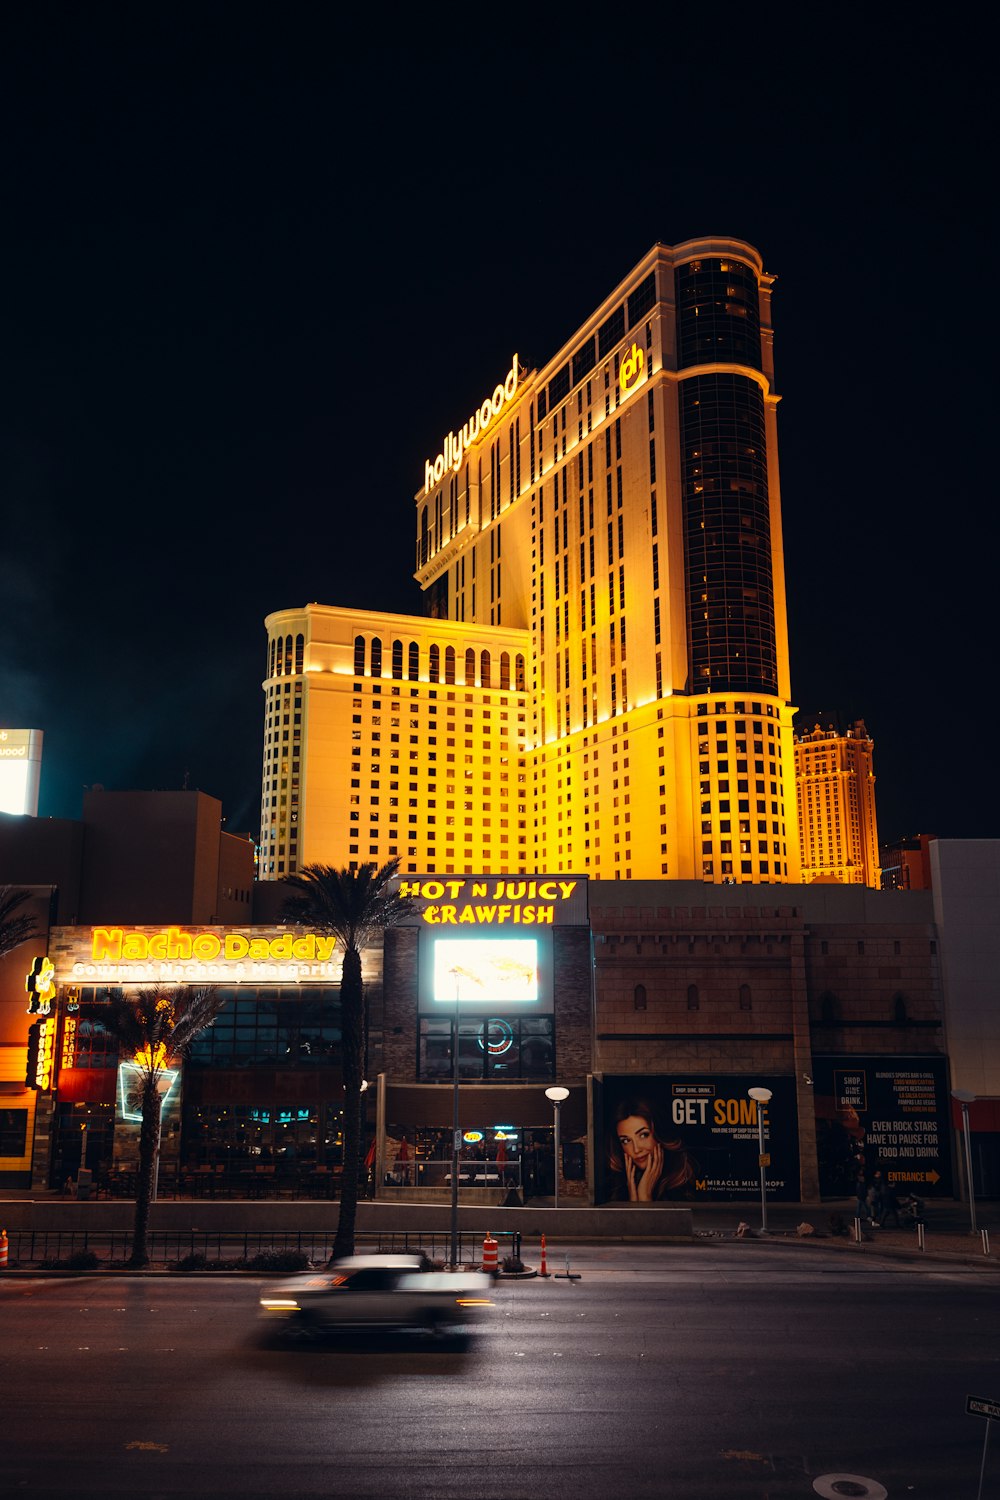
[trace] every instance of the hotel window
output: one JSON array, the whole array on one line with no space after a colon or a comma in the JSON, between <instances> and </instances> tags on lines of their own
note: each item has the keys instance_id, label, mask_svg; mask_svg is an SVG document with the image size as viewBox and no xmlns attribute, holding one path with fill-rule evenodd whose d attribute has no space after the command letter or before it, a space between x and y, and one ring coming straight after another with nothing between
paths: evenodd
<instances>
[{"instance_id":1,"label":"hotel window","mask_svg":"<svg viewBox=\"0 0 1000 1500\"><path fill-rule=\"evenodd\" d=\"M363 675L365 670L365 644L364 637L359 635L355 638L354 649L354 672L356 676Z\"/></svg>"}]
</instances>

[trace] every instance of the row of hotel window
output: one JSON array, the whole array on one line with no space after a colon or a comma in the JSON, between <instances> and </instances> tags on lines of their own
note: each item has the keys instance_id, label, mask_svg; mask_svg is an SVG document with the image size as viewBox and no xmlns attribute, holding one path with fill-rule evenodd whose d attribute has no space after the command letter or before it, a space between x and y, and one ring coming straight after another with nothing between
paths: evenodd
<instances>
[{"instance_id":1,"label":"row of hotel window","mask_svg":"<svg viewBox=\"0 0 1000 1500\"><path fill-rule=\"evenodd\" d=\"M502 652L496 665L496 682L493 681L494 667L490 651L482 650L478 658L478 684L483 687L496 686L521 692L525 691L525 663L523 655L519 653L514 658L513 684L511 678L511 658L508 652ZM354 655L354 671L357 676L368 675L378 677L383 675L383 644L379 636L368 639L360 635L355 638ZM456 681L456 649L448 645L443 652L443 679L441 647L433 643L428 649L427 680L454 685ZM406 649L406 678L411 681L420 681L420 649L417 642L410 642ZM391 642L391 678L401 680L404 676L404 646L401 640ZM477 653L469 647L464 654L464 684L470 686L477 684Z\"/></svg>"}]
</instances>

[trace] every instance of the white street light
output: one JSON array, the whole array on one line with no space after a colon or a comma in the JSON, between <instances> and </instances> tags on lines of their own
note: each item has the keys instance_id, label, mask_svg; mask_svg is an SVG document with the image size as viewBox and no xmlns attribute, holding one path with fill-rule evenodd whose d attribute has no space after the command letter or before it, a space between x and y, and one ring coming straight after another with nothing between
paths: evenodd
<instances>
[{"instance_id":1,"label":"white street light","mask_svg":"<svg viewBox=\"0 0 1000 1500\"><path fill-rule=\"evenodd\" d=\"M554 1182L555 1186L554 1197L554 1205L557 1210L559 1206L560 1148L560 1112L561 1104L569 1097L569 1090L561 1086L553 1086L545 1090L546 1097L552 1102L554 1110Z\"/></svg>"},{"instance_id":2,"label":"white street light","mask_svg":"<svg viewBox=\"0 0 1000 1500\"><path fill-rule=\"evenodd\" d=\"M459 1158L461 1139L459 1101L459 1050L460 1028L460 971L456 967L450 971L454 981L454 1013L452 1027L453 1093L453 1124L450 1231L450 1264L453 1269L458 1269L458 1212L459 1190Z\"/></svg>"},{"instance_id":3,"label":"white street light","mask_svg":"<svg viewBox=\"0 0 1000 1500\"><path fill-rule=\"evenodd\" d=\"M977 1230L970 1131L969 1106L978 1097L972 1090L956 1089L952 1091L952 1096L961 1106L963 1121L964 1149L966 1170L966 1183L969 1199L971 1227L970 1232L974 1234Z\"/></svg>"},{"instance_id":4,"label":"white street light","mask_svg":"<svg viewBox=\"0 0 1000 1500\"><path fill-rule=\"evenodd\" d=\"M759 1136L759 1163L761 1194L761 1234L768 1234L767 1220L764 1136L764 1108L772 1098L772 1091L763 1087L753 1087L748 1090L749 1097L755 1101Z\"/></svg>"}]
</instances>

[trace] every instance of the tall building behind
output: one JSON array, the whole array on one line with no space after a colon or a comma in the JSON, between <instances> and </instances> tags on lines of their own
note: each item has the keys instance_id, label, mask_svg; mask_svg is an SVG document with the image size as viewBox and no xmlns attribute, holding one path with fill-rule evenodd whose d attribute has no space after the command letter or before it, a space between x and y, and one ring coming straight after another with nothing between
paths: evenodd
<instances>
[{"instance_id":1,"label":"tall building behind","mask_svg":"<svg viewBox=\"0 0 1000 1500\"><path fill-rule=\"evenodd\" d=\"M416 500L416 577L427 598L428 621L309 607L269 616L261 869L276 878L313 859L347 863L399 855L403 870L435 873L578 872L605 879L674 878L720 883L797 881L799 858L779 490L769 277L756 250L740 240L713 238L654 248L543 367L528 371L515 357L469 418L449 429L424 465ZM496 796L498 776L524 794Z\"/></svg>"},{"instance_id":2,"label":"tall building behind","mask_svg":"<svg viewBox=\"0 0 1000 1500\"><path fill-rule=\"evenodd\" d=\"M937 835L921 835L905 836L882 846L880 855L881 865L881 889L918 890L932 890L930 847Z\"/></svg>"},{"instance_id":3,"label":"tall building behind","mask_svg":"<svg viewBox=\"0 0 1000 1500\"><path fill-rule=\"evenodd\" d=\"M0 812L16 815L37 816L43 741L42 730L0 728Z\"/></svg>"},{"instance_id":4,"label":"tall building behind","mask_svg":"<svg viewBox=\"0 0 1000 1500\"><path fill-rule=\"evenodd\" d=\"M881 878L874 791L873 744L861 719L842 732L816 724L812 731L796 736L795 745L797 794L801 845L801 877L805 884L819 879L880 888Z\"/></svg>"}]
</instances>

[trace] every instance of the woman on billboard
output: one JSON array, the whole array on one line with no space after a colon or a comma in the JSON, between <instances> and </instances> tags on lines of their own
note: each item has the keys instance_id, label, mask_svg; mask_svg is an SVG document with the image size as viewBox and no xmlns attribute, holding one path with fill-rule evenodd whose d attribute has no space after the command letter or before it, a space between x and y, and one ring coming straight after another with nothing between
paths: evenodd
<instances>
[{"instance_id":1,"label":"woman on billboard","mask_svg":"<svg viewBox=\"0 0 1000 1500\"><path fill-rule=\"evenodd\" d=\"M679 1138L658 1127L653 1107L645 1099L625 1098L616 1109L609 1141L610 1197L615 1200L645 1203L683 1195L695 1174L695 1165Z\"/></svg>"}]
</instances>

